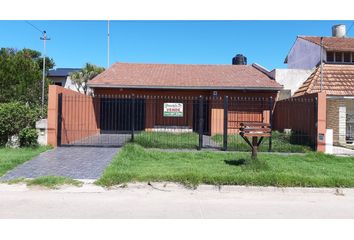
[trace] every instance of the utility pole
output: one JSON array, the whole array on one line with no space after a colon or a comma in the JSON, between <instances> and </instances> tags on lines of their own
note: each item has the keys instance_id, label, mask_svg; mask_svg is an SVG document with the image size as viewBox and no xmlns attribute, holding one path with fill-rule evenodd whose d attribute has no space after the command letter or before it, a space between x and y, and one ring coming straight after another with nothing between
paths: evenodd
<instances>
[{"instance_id":1,"label":"utility pole","mask_svg":"<svg viewBox=\"0 0 354 240\"><path fill-rule=\"evenodd\" d=\"M323 88L323 37L321 37L320 46L320 92L322 92Z\"/></svg>"},{"instance_id":2,"label":"utility pole","mask_svg":"<svg viewBox=\"0 0 354 240\"><path fill-rule=\"evenodd\" d=\"M107 69L110 65L110 22L108 19L107 24Z\"/></svg>"},{"instance_id":3,"label":"utility pole","mask_svg":"<svg viewBox=\"0 0 354 240\"><path fill-rule=\"evenodd\" d=\"M41 39L39 40L43 40L44 45L43 52L43 65L42 82L42 97L41 101L42 101L41 112L42 118L44 115L44 101L45 83L45 75L46 71L45 67L46 63L46 41L51 39L47 37L46 32L47 31L43 31L43 36L39 38Z\"/></svg>"}]
</instances>

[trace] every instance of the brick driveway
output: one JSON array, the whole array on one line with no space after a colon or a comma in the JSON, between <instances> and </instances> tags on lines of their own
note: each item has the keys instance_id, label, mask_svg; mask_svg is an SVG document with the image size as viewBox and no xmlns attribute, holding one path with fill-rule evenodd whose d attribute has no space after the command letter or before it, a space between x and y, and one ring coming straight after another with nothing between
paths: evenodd
<instances>
[{"instance_id":1,"label":"brick driveway","mask_svg":"<svg viewBox=\"0 0 354 240\"><path fill-rule=\"evenodd\" d=\"M110 162L113 157L121 148L105 148L83 147L59 147L43 153L31 160L26 162L5 174L0 180L8 180L20 178L33 178L41 176L54 175L68 177L75 179L96 179L100 177L106 167Z\"/></svg>"}]
</instances>

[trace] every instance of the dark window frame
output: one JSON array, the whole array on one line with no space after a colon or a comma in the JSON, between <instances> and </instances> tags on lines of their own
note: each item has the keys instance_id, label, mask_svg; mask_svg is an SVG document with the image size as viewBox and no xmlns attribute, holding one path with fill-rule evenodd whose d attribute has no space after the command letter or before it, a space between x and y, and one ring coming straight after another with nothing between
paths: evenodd
<instances>
[{"instance_id":1,"label":"dark window frame","mask_svg":"<svg viewBox=\"0 0 354 240\"><path fill-rule=\"evenodd\" d=\"M338 63L342 63L343 61L343 52L335 52L334 56L335 58L334 57L334 62ZM336 56L340 54L340 57ZM340 59L341 60L338 59L339 57Z\"/></svg>"},{"instance_id":2,"label":"dark window frame","mask_svg":"<svg viewBox=\"0 0 354 240\"><path fill-rule=\"evenodd\" d=\"M332 62L330 63L334 62L334 52L330 51L331 52L327 52L326 55L326 61L328 62ZM330 59L329 57L330 55Z\"/></svg>"},{"instance_id":3,"label":"dark window frame","mask_svg":"<svg viewBox=\"0 0 354 240\"><path fill-rule=\"evenodd\" d=\"M351 61L351 54L352 56L351 52L343 52L343 62L346 63L350 63ZM347 56L347 60L346 58Z\"/></svg>"}]
</instances>

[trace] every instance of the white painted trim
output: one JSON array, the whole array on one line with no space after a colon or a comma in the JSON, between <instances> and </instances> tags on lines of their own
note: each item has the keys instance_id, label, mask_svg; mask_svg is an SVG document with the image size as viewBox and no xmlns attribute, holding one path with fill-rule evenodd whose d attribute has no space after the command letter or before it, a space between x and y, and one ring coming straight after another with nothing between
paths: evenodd
<instances>
[{"instance_id":1,"label":"white painted trim","mask_svg":"<svg viewBox=\"0 0 354 240\"><path fill-rule=\"evenodd\" d=\"M328 96L325 98L330 99L354 99L354 96Z\"/></svg>"}]
</instances>

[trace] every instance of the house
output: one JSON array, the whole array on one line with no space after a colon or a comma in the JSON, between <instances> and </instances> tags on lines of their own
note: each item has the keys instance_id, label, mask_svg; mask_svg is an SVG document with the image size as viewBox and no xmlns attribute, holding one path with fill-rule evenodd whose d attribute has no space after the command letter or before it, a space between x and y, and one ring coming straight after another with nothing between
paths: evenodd
<instances>
[{"instance_id":1,"label":"house","mask_svg":"<svg viewBox=\"0 0 354 240\"><path fill-rule=\"evenodd\" d=\"M325 92L327 96L326 123L326 129L333 129L333 143L343 145L347 143L353 143L354 137L354 65L346 64L348 65L340 64L328 64L323 64L321 75L321 67L319 66L294 94L294 96L302 96L308 94L319 92Z\"/></svg>"},{"instance_id":2,"label":"house","mask_svg":"<svg viewBox=\"0 0 354 240\"><path fill-rule=\"evenodd\" d=\"M346 31L345 25L336 25L332 27L332 37L308 36L297 36L296 40L289 52L284 62L287 64L289 69L306 69L310 70L315 68L320 63L322 58L323 62L329 63L350 64L354 63L354 39L346 36ZM321 45L321 38L322 40L322 48Z\"/></svg>"},{"instance_id":3,"label":"house","mask_svg":"<svg viewBox=\"0 0 354 240\"><path fill-rule=\"evenodd\" d=\"M312 74L303 82L299 78L296 84L300 84L300 87L295 91L294 96L302 96L313 93L322 92L326 93L327 97L326 112L326 129L333 129L333 143L343 145L349 143L353 143L354 137L354 38L347 37L345 33L345 26L341 25L337 25L333 27L333 37L298 37L295 43L287 57L286 61L289 67L302 67L308 69L314 68ZM323 63L321 67L321 55L322 54ZM323 49L321 52L321 40Z\"/></svg>"},{"instance_id":4,"label":"house","mask_svg":"<svg viewBox=\"0 0 354 240\"><path fill-rule=\"evenodd\" d=\"M71 73L80 71L82 69L78 68L56 68L58 69L53 69L49 70L47 77L51 80L54 85L61 86L68 89L76 91L78 91L75 85L71 80L70 75Z\"/></svg>"},{"instance_id":5,"label":"house","mask_svg":"<svg viewBox=\"0 0 354 240\"><path fill-rule=\"evenodd\" d=\"M109 68L89 82L88 85L93 91L95 96L124 95L129 95L133 94L140 98L141 108L144 108L145 120L140 120L140 129L148 131L164 131L170 127L184 129L187 131L194 131L195 114L197 113L197 102L183 100L183 97L194 97L195 100L200 96L206 98L230 96L231 97L268 98L272 97L275 102L278 92L283 87L271 78L255 64L249 65L245 65L245 61L238 62L234 61L235 64L225 65L170 64L123 63L119 62L114 64ZM223 112L222 101L217 104L211 102L205 102L205 131L211 135L222 132L223 128L219 116L223 117ZM256 104L249 102L248 110L244 110L243 121L262 121L266 112L255 108ZM165 110L168 106L175 103L181 105L179 118L172 118L165 115ZM105 119L101 119L101 130L110 131L115 130L102 124L108 119L124 119L124 116L113 116L116 112L112 111L109 113L105 113ZM113 109L111 105L101 105L100 110L109 109ZM177 100L174 102L163 98L170 96L175 96ZM154 97L154 101L144 100L149 96ZM228 110L236 116L236 111L231 108ZM266 101L263 105L269 109ZM231 115L229 121L233 121Z\"/></svg>"},{"instance_id":6,"label":"house","mask_svg":"<svg viewBox=\"0 0 354 240\"><path fill-rule=\"evenodd\" d=\"M332 27L332 37L308 36L298 36L286 57L284 63L287 63L287 69L276 69L272 71L272 77L278 82L283 85L285 90L290 90L292 96L302 84L313 72L320 63L322 58L324 63L333 64L354 64L354 39L346 37L346 29L345 25L336 25ZM321 40L322 42L322 48L321 45Z\"/></svg>"}]
</instances>

